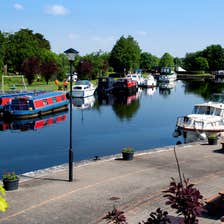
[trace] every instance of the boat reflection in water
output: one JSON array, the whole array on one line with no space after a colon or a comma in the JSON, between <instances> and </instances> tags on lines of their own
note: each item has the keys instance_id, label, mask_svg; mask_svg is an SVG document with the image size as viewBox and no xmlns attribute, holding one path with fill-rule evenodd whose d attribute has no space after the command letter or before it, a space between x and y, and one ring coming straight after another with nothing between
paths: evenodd
<instances>
[{"instance_id":1,"label":"boat reflection in water","mask_svg":"<svg viewBox=\"0 0 224 224\"><path fill-rule=\"evenodd\" d=\"M37 130L45 127L51 125L61 122L65 121L67 117L66 112L60 112L62 113L57 113L36 118L31 119L13 120L12 121L2 120L0 122L0 131L13 130L22 131Z\"/></svg>"},{"instance_id":2,"label":"boat reflection in water","mask_svg":"<svg viewBox=\"0 0 224 224\"><path fill-rule=\"evenodd\" d=\"M173 137L177 138L177 142L180 144L181 143L188 143L195 142L199 141L204 140L207 138L205 133L201 133L197 131L189 131L175 130L173 134Z\"/></svg>"},{"instance_id":3,"label":"boat reflection in water","mask_svg":"<svg viewBox=\"0 0 224 224\"><path fill-rule=\"evenodd\" d=\"M112 106L112 108L115 113L121 120L125 119L130 120L136 113L140 107L140 100L139 100L141 93L141 91L139 91L132 95L124 95L126 94L116 95L114 97L114 102Z\"/></svg>"},{"instance_id":4,"label":"boat reflection in water","mask_svg":"<svg viewBox=\"0 0 224 224\"><path fill-rule=\"evenodd\" d=\"M156 87L152 87L148 88L144 88L142 91L144 94L145 95L151 96L154 95L155 91L156 93Z\"/></svg>"},{"instance_id":5,"label":"boat reflection in water","mask_svg":"<svg viewBox=\"0 0 224 224\"><path fill-rule=\"evenodd\" d=\"M163 82L159 83L159 93L162 95L170 95L172 88L173 90L176 86L176 81L173 81L169 82Z\"/></svg>"},{"instance_id":6,"label":"boat reflection in water","mask_svg":"<svg viewBox=\"0 0 224 224\"><path fill-rule=\"evenodd\" d=\"M88 96L90 97L80 98L73 98L72 101L73 106L78 109L83 109L81 110L91 108L94 106L95 101L95 97L93 96Z\"/></svg>"},{"instance_id":7,"label":"boat reflection in water","mask_svg":"<svg viewBox=\"0 0 224 224\"><path fill-rule=\"evenodd\" d=\"M80 98L73 98L72 101L73 107L76 108L76 109L81 111L81 120L83 123L84 119L83 111L89 109L93 107L95 102L95 97L93 96L88 96L90 97Z\"/></svg>"}]
</instances>

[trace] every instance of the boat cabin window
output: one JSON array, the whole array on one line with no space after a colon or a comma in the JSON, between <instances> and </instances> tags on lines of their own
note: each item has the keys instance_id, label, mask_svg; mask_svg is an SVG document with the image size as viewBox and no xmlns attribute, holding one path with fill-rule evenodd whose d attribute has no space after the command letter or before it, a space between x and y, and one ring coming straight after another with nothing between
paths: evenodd
<instances>
[{"instance_id":1,"label":"boat cabin window","mask_svg":"<svg viewBox=\"0 0 224 224\"><path fill-rule=\"evenodd\" d=\"M53 97L52 99L53 103L56 103L57 101L56 97Z\"/></svg>"},{"instance_id":2,"label":"boat cabin window","mask_svg":"<svg viewBox=\"0 0 224 224\"><path fill-rule=\"evenodd\" d=\"M33 105L32 101L24 99L14 99L13 101L12 99L11 109L14 110L27 110L31 107L33 107Z\"/></svg>"},{"instance_id":3,"label":"boat cabin window","mask_svg":"<svg viewBox=\"0 0 224 224\"><path fill-rule=\"evenodd\" d=\"M206 106L195 106L194 109L193 113L198 114L205 114L210 115L221 116L223 110L219 108L212 107Z\"/></svg>"},{"instance_id":4,"label":"boat cabin window","mask_svg":"<svg viewBox=\"0 0 224 224\"><path fill-rule=\"evenodd\" d=\"M77 89L82 90L82 87L80 86L76 86L72 89Z\"/></svg>"},{"instance_id":5,"label":"boat cabin window","mask_svg":"<svg viewBox=\"0 0 224 224\"><path fill-rule=\"evenodd\" d=\"M210 108L206 106L195 106L194 109L194 113L197 114L209 114L210 112Z\"/></svg>"},{"instance_id":6,"label":"boat cabin window","mask_svg":"<svg viewBox=\"0 0 224 224\"><path fill-rule=\"evenodd\" d=\"M43 104L46 105L48 104L47 99L43 99Z\"/></svg>"}]
</instances>

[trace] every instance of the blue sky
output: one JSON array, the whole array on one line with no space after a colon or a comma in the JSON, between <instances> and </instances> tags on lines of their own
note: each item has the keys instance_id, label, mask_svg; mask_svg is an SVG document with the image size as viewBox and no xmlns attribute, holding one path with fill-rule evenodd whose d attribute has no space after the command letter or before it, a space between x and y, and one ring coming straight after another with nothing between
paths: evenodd
<instances>
[{"instance_id":1,"label":"blue sky","mask_svg":"<svg viewBox=\"0 0 224 224\"><path fill-rule=\"evenodd\" d=\"M71 47L79 51L81 55L98 51L100 49L103 51L111 51L112 47L121 36L131 35L139 44L140 48L144 51L149 52L159 57L168 52L177 57L184 57L187 52L192 52L203 49L207 46L213 44L219 44L224 47L224 0L63 0L0 0L0 30L4 32L15 32L22 28L28 28L34 31L34 33L42 33L46 39L50 41L52 50L58 54Z\"/></svg>"}]
</instances>

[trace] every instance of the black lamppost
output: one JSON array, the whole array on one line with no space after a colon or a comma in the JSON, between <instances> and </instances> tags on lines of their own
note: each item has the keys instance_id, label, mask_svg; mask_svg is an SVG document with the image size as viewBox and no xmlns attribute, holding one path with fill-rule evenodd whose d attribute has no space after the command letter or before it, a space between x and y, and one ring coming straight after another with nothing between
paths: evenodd
<instances>
[{"instance_id":1,"label":"black lamppost","mask_svg":"<svg viewBox=\"0 0 224 224\"><path fill-rule=\"evenodd\" d=\"M69 61L70 65L70 91L69 95L70 109L70 125L69 142L70 142L69 147L69 182L72 182L73 180L73 159L72 142L72 87L73 79L72 68L75 56L79 53L79 52L71 48L63 52L66 54L66 55Z\"/></svg>"}]
</instances>

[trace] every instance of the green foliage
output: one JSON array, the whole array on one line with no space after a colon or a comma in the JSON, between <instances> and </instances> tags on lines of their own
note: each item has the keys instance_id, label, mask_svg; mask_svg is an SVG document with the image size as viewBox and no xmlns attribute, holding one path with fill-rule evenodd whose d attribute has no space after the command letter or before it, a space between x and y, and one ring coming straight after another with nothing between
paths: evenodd
<instances>
[{"instance_id":1,"label":"green foliage","mask_svg":"<svg viewBox=\"0 0 224 224\"><path fill-rule=\"evenodd\" d=\"M0 184L0 211L5 212L8 207L8 203L7 202L2 196L6 195L5 194L5 190Z\"/></svg>"},{"instance_id":2,"label":"green foliage","mask_svg":"<svg viewBox=\"0 0 224 224\"><path fill-rule=\"evenodd\" d=\"M149 53L145 52L143 52L142 54L141 52L140 67L142 69L144 70L142 71L149 71L153 69L157 66L158 66L159 62L159 58L158 58L155 56Z\"/></svg>"},{"instance_id":3,"label":"green foliage","mask_svg":"<svg viewBox=\"0 0 224 224\"><path fill-rule=\"evenodd\" d=\"M2 177L2 180L14 180L18 179L18 176L14 173L16 172L7 172L9 173L4 173Z\"/></svg>"},{"instance_id":4,"label":"green foliage","mask_svg":"<svg viewBox=\"0 0 224 224\"><path fill-rule=\"evenodd\" d=\"M133 148L129 146L130 147L125 147L122 149L122 153L134 153L134 149Z\"/></svg>"},{"instance_id":5,"label":"green foliage","mask_svg":"<svg viewBox=\"0 0 224 224\"><path fill-rule=\"evenodd\" d=\"M207 71L209 67L207 59L203 57L198 57L196 58L195 59L195 64L197 68L197 70Z\"/></svg>"},{"instance_id":6,"label":"green foliage","mask_svg":"<svg viewBox=\"0 0 224 224\"><path fill-rule=\"evenodd\" d=\"M208 139L217 139L218 137L219 136L215 133L210 134L208 135Z\"/></svg>"},{"instance_id":7,"label":"green foliage","mask_svg":"<svg viewBox=\"0 0 224 224\"><path fill-rule=\"evenodd\" d=\"M129 71L139 67L140 64L141 50L137 42L138 41L135 41L133 37L129 36L126 39L123 35L116 43L112 49L109 61L110 65L113 67L115 72L123 73L125 68L127 72L128 71Z\"/></svg>"},{"instance_id":8,"label":"green foliage","mask_svg":"<svg viewBox=\"0 0 224 224\"><path fill-rule=\"evenodd\" d=\"M164 54L161 58L159 64L160 67L174 67L174 60L172 56L168 53L164 53Z\"/></svg>"},{"instance_id":9,"label":"green foliage","mask_svg":"<svg viewBox=\"0 0 224 224\"><path fill-rule=\"evenodd\" d=\"M211 45L206 48L206 49L201 52L202 56L207 59L209 66L209 70L211 71L215 71L224 69L224 49L219 45Z\"/></svg>"},{"instance_id":10,"label":"green foliage","mask_svg":"<svg viewBox=\"0 0 224 224\"><path fill-rule=\"evenodd\" d=\"M183 58L181 58L175 57L174 60L174 65L177 66L183 67L184 63L183 65Z\"/></svg>"}]
</instances>

